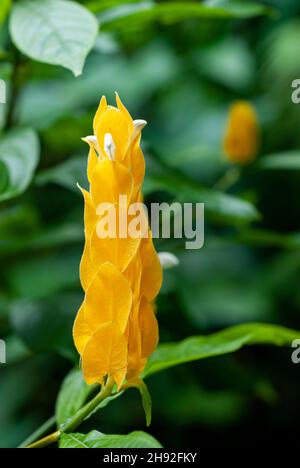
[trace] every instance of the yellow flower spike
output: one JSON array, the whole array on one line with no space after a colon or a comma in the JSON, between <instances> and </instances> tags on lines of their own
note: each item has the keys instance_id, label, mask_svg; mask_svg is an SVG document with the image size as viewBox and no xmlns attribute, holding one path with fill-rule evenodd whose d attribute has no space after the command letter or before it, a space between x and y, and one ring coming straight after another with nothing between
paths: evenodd
<instances>
[{"instance_id":1,"label":"yellow flower spike","mask_svg":"<svg viewBox=\"0 0 300 468\"><path fill-rule=\"evenodd\" d=\"M89 385L96 382L103 384L109 376L119 389L124 382L136 381L143 370L149 356L158 344L158 326L152 303L159 291L162 281L162 269L153 244L150 229L148 238L143 238L141 232L135 237L129 236L128 227L134 216L128 210L130 204L143 199L141 189L145 173L145 160L140 146L141 134L145 121L134 121L117 94L116 96L117 108L108 106L105 97L102 98L94 120L94 135L84 139L90 147L87 172L90 185L89 191L82 189L84 201L85 245L80 267L80 278L86 296L74 322L73 333L75 345L81 357L84 378ZM109 210L112 208L116 217L115 234L105 230L109 221ZM148 227L147 221L144 227L147 233ZM118 229L122 227L122 235Z\"/></svg>"},{"instance_id":2,"label":"yellow flower spike","mask_svg":"<svg viewBox=\"0 0 300 468\"><path fill-rule=\"evenodd\" d=\"M96 129L98 125L100 119L104 113L108 106L107 105L107 101L105 96L102 96L100 103L94 118L93 123L94 135L96 135Z\"/></svg>"},{"instance_id":3,"label":"yellow flower spike","mask_svg":"<svg viewBox=\"0 0 300 468\"><path fill-rule=\"evenodd\" d=\"M94 168L98 161L97 153L96 153L98 146L98 144L95 136L89 136L81 139L83 141L88 144L90 148L89 152L87 168L87 177L89 182L90 182L92 173Z\"/></svg>"},{"instance_id":4,"label":"yellow flower spike","mask_svg":"<svg viewBox=\"0 0 300 468\"><path fill-rule=\"evenodd\" d=\"M107 261L108 261L114 265L122 272L126 269L134 257L139 247L141 240L140 238L109 238L111 237L103 238L99 238L96 226L91 238L91 261L95 264L99 265ZM116 232L118 232L118 224L116 227ZM116 211L117 216L119 216L117 209Z\"/></svg>"},{"instance_id":5,"label":"yellow flower spike","mask_svg":"<svg viewBox=\"0 0 300 468\"><path fill-rule=\"evenodd\" d=\"M119 110L114 107L108 107L101 116L96 127L95 132L102 156L110 158L105 148L105 135L110 134L114 142L116 149L114 157L115 160L122 161L124 157L129 146L130 140L131 129L126 118Z\"/></svg>"},{"instance_id":6,"label":"yellow flower spike","mask_svg":"<svg viewBox=\"0 0 300 468\"><path fill-rule=\"evenodd\" d=\"M149 237L145 239L142 239L140 251L141 255L142 266L141 293L150 301L154 299L157 295L162 285L162 268L160 263L159 258L155 250L150 231L149 233Z\"/></svg>"},{"instance_id":7,"label":"yellow flower spike","mask_svg":"<svg viewBox=\"0 0 300 468\"><path fill-rule=\"evenodd\" d=\"M259 128L257 115L254 107L248 101L238 101L230 107L226 131L223 144L224 152L228 160L234 163L243 164L247 164L254 160L258 153L259 139Z\"/></svg>"},{"instance_id":8,"label":"yellow flower spike","mask_svg":"<svg viewBox=\"0 0 300 468\"><path fill-rule=\"evenodd\" d=\"M83 195L85 204L84 214L85 236L85 243L84 250L80 264L80 278L83 289L86 291L88 287L96 272L97 266L91 262L91 239L94 228L97 221L96 211L94 207L90 193L83 189L79 187Z\"/></svg>"},{"instance_id":9,"label":"yellow flower spike","mask_svg":"<svg viewBox=\"0 0 300 468\"><path fill-rule=\"evenodd\" d=\"M128 281L132 289L139 294L140 294L140 285L142 273L142 265L140 253L140 249L139 249L136 254L133 260L129 263L128 267L124 270L124 274Z\"/></svg>"},{"instance_id":10,"label":"yellow flower spike","mask_svg":"<svg viewBox=\"0 0 300 468\"><path fill-rule=\"evenodd\" d=\"M147 361L146 359L142 359L142 347L141 332L139 320L140 302L133 306L131 314L129 323L128 338L128 362L127 381L129 382L136 379L142 371Z\"/></svg>"},{"instance_id":11,"label":"yellow flower spike","mask_svg":"<svg viewBox=\"0 0 300 468\"><path fill-rule=\"evenodd\" d=\"M139 318L139 322L141 333L141 358L147 358L153 353L156 348L158 344L159 337L159 333L157 320L152 306L145 298L143 298L140 305Z\"/></svg>"},{"instance_id":12,"label":"yellow flower spike","mask_svg":"<svg viewBox=\"0 0 300 468\"><path fill-rule=\"evenodd\" d=\"M111 322L107 322L99 327L93 334L87 343L83 351L82 358L82 366L84 378L88 384L103 383L104 377L107 375L112 376L119 389L125 379L127 368L127 341L124 335L119 329L115 323Z\"/></svg>"},{"instance_id":13,"label":"yellow flower spike","mask_svg":"<svg viewBox=\"0 0 300 468\"><path fill-rule=\"evenodd\" d=\"M123 333L125 332L127 325L132 302L132 292L126 279L117 268L107 262L101 266L87 291L85 300L83 304L84 309L85 321L90 329L95 330L99 325L110 321L114 322Z\"/></svg>"},{"instance_id":14,"label":"yellow flower spike","mask_svg":"<svg viewBox=\"0 0 300 468\"><path fill-rule=\"evenodd\" d=\"M87 324L86 320L85 319L85 313L84 308L82 305L78 312L73 326L73 337L75 346L79 354L82 355L84 349L88 341L91 337L93 333L93 332Z\"/></svg>"},{"instance_id":15,"label":"yellow flower spike","mask_svg":"<svg viewBox=\"0 0 300 468\"><path fill-rule=\"evenodd\" d=\"M131 151L129 151L130 157L130 169L131 169L134 181L134 187L138 190L144 179L146 166L145 168L145 161L143 153L140 147L139 140L140 142L140 135L138 139L137 139L133 142Z\"/></svg>"},{"instance_id":16,"label":"yellow flower spike","mask_svg":"<svg viewBox=\"0 0 300 468\"><path fill-rule=\"evenodd\" d=\"M95 166L91 175L91 196L96 209L97 209L100 204L109 203L115 204L119 202L119 194L126 195L129 203L130 202L133 188L133 179L131 174L126 167L116 161L104 160L103 161L99 160Z\"/></svg>"},{"instance_id":17,"label":"yellow flower spike","mask_svg":"<svg viewBox=\"0 0 300 468\"><path fill-rule=\"evenodd\" d=\"M93 171L96 166L98 162L98 159L95 148L92 146L90 146L90 149L88 158L87 173L88 181L91 182L92 175Z\"/></svg>"},{"instance_id":18,"label":"yellow flower spike","mask_svg":"<svg viewBox=\"0 0 300 468\"><path fill-rule=\"evenodd\" d=\"M131 135L134 129L134 126L132 118L130 114L122 102L120 98L118 93L116 91L115 96L116 94L116 100L117 106L119 110L122 114L126 120L128 125L130 135Z\"/></svg>"}]
</instances>

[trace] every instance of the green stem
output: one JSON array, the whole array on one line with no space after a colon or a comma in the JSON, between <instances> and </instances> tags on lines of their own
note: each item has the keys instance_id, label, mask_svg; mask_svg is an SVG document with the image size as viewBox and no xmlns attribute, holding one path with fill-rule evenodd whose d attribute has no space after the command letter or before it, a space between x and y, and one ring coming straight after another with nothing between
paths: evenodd
<instances>
[{"instance_id":1,"label":"green stem","mask_svg":"<svg viewBox=\"0 0 300 468\"><path fill-rule=\"evenodd\" d=\"M49 430L55 425L56 421L56 420L55 416L53 416L48 420L33 433L25 440L20 444L18 448L24 448L29 445L31 444L38 439L38 438L43 436Z\"/></svg>"},{"instance_id":2,"label":"green stem","mask_svg":"<svg viewBox=\"0 0 300 468\"><path fill-rule=\"evenodd\" d=\"M225 192L226 191L230 188L238 181L240 176L240 172L238 168L236 167L230 167L224 174L216 183L213 187L214 189Z\"/></svg>"},{"instance_id":3,"label":"green stem","mask_svg":"<svg viewBox=\"0 0 300 468\"><path fill-rule=\"evenodd\" d=\"M6 114L5 130L9 130L13 126L14 122L15 112L18 98L21 85L22 78L20 73L22 65L21 63L20 54L18 50L15 47L13 50L13 59L11 79L11 84L10 99L9 101L7 115Z\"/></svg>"},{"instance_id":4,"label":"green stem","mask_svg":"<svg viewBox=\"0 0 300 468\"><path fill-rule=\"evenodd\" d=\"M45 447L54 443L58 441L62 433L68 433L73 431L94 411L101 402L111 395L114 387L114 383L113 380L108 380L106 384L102 388L100 392L90 401L84 406L73 416L63 424L60 427L58 431L27 446L27 448L40 448Z\"/></svg>"},{"instance_id":5,"label":"green stem","mask_svg":"<svg viewBox=\"0 0 300 468\"><path fill-rule=\"evenodd\" d=\"M61 431L57 431L45 437L27 446L26 448L42 448L50 445L58 441L60 436L61 436Z\"/></svg>"},{"instance_id":6,"label":"green stem","mask_svg":"<svg viewBox=\"0 0 300 468\"><path fill-rule=\"evenodd\" d=\"M114 387L114 383L113 380L108 380L105 386L103 386L99 394L97 395L89 402L84 406L72 417L61 426L60 429L63 432L71 432L79 426L97 407L101 402L111 395Z\"/></svg>"}]
</instances>

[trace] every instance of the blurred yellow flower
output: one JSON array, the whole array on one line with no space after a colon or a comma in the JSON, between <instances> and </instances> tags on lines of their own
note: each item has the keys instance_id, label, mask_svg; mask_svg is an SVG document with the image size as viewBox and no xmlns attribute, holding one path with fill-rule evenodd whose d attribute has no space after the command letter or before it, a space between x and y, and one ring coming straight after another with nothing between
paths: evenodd
<instances>
[{"instance_id":1,"label":"blurred yellow flower","mask_svg":"<svg viewBox=\"0 0 300 468\"><path fill-rule=\"evenodd\" d=\"M259 128L257 116L255 109L248 101L238 101L232 105L229 111L226 132L224 137L223 146L224 152L228 160L234 163L243 164L247 164L254 160L258 153L259 139Z\"/></svg>"},{"instance_id":2,"label":"blurred yellow flower","mask_svg":"<svg viewBox=\"0 0 300 468\"><path fill-rule=\"evenodd\" d=\"M115 237L102 238L97 235L97 226L100 216L97 207L102 203L111 203L120 211L119 195L126 195L128 205L142 200L141 190L145 172L145 160L140 146L141 130L147 122L140 120L133 120L117 94L117 107L108 106L105 97L102 98L94 119L94 135L83 138L90 146L87 171L89 186L89 191L82 189L85 205L84 219L85 229L85 245L80 267L81 284L85 292L85 297L75 320L73 334L76 347L81 356L84 378L88 384L104 383L106 377L111 377L120 389L126 378L128 383L137 379L144 368L148 358L156 348L158 341L158 327L153 302L161 287L162 279L162 271L158 256L153 245L150 229L148 237Z\"/></svg>"}]
</instances>

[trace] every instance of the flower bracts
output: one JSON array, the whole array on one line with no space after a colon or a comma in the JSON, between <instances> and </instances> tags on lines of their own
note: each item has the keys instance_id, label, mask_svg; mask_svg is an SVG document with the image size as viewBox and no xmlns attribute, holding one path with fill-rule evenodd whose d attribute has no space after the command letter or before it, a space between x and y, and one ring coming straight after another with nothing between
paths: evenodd
<instances>
[{"instance_id":1,"label":"flower bracts","mask_svg":"<svg viewBox=\"0 0 300 468\"><path fill-rule=\"evenodd\" d=\"M250 164L256 157L258 152L259 142L259 127L258 120L255 108L248 101L237 101L230 107L227 124L226 133L224 138L223 147L225 155L230 162L240 164Z\"/></svg>"},{"instance_id":2,"label":"flower bracts","mask_svg":"<svg viewBox=\"0 0 300 468\"><path fill-rule=\"evenodd\" d=\"M88 191L82 189L85 205L84 219L85 229L85 245L80 267L80 280L86 295L75 320L73 334L76 347L81 356L84 378L88 384L97 383L102 384L107 376L112 377L119 389L125 379L129 382L137 379L158 342L158 326L154 311L153 302L161 287L162 277L161 266L153 245L150 229L146 229L148 236L138 235L130 236L125 228L132 217L129 206L142 200L141 189L145 173L145 161L140 145L141 131L146 122L139 120L134 122L117 95L117 107L108 106L105 97L102 98L94 120L94 135L83 139L90 145L87 173L90 186ZM116 236L101 236L106 214L103 209L104 204L113 205L117 216ZM124 219L124 202L127 219Z\"/></svg>"}]
</instances>

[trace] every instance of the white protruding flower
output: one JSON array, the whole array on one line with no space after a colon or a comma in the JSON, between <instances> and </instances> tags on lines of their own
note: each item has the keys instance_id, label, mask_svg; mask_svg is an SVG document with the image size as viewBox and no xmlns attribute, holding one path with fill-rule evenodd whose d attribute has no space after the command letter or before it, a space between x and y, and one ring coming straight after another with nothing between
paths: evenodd
<instances>
[{"instance_id":1,"label":"white protruding flower","mask_svg":"<svg viewBox=\"0 0 300 468\"><path fill-rule=\"evenodd\" d=\"M134 128L131 139L132 141L139 135L142 130L147 124L146 120L138 119L133 121L134 127Z\"/></svg>"},{"instance_id":2,"label":"white protruding flower","mask_svg":"<svg viewBox=\"0 0 300 468\"><path fill-rule=\"evenodd\" d=\"M95 135L90 135L82 139L83 141L89 144L89 146L91 146L96 150L98 154L100 154L100 150L97 138Z\"/></svg>"},{"instance_id":3,"label":"white protruding flower","mask_svg":"<svg viewBox=\"0 0 300 468\"><path fill-rule=\"evenodd\" d=\"M159 252L158 255L161 265L164 270L174 268L174 267L179 265L179 259L173 254L169 252Z\"/></svg>"},{"instance_id":4,"label":"white protruding flower","mask_svg":"<svg viewBox=\"0 0 300 468\"><path fill-rule=\"evenodd\" d=\"M104 136L104 149L109 159L114 160L115 156L116 147L112 137L111 133L106 133Z\"/></svg>"}]
</instances>

